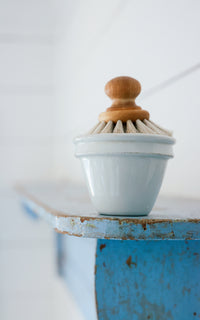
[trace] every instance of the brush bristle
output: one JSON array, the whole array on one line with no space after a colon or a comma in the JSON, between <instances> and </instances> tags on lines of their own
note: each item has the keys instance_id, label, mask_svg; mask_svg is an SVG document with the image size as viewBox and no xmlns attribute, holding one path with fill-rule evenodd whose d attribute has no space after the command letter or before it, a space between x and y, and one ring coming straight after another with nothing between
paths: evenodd
<instances>
[{"instance_id":1,"label":"brush bristle","mask_svg":"<svg viewBox=\"0 0 200 320\"><path fill-rule=\"evenodd\" d=\"M136 134L140 133L145 134L152 134L163 135L172 136L172 132L161 127L153 122L149 120L145 120L141 121L142 120L137 120L134 122L130 120L129 120L125 123L124 123L120 120L118 120L117 123L110 121L107 124L104 120L95 125L87 134L88 135L100 134L105 133L116 133L120 134L125 133L132 134Z\"/></svg>"}]
</instances>

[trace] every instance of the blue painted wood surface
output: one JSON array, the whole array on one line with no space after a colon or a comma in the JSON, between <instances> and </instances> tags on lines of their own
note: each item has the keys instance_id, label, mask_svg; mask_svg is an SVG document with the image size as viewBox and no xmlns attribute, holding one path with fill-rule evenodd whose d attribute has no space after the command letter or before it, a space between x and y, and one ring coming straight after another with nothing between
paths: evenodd
<instances>
[{"instance_id":1,"label":"blue painted wood surface","mask_svg":"<svg viewBox=\"0 0 200 320\"><path fill-rule=\"evenodd\" d=\"M59 245L59 253L58 258L59 272L65 282L72 293L77 303L80 310L83 314L87 320L93 320L97 319L96 311L95 290L95 263L96 243L96 239L87 239L71 237L67 236L68 235L57 234L57 241Z\"/></svg>"},{"instance_id":2,"label":"blue painted wood surface","mask_svg":"<svg viewBox=\"0 0 200 320\"><path fill-rule=\"evenodd\" d=\"M33 210L32 209L30 205L26 202L23 202L22 204L23 208L29 216L30 217L35 220L35 219L37 220L39 218L37 213Z\"/></svg>"},{"instance_id":3,"label":"blue painted wood surface","mask_svg":"<svg viewBox=\"0 0 200 320\"><path fill-rule=\"evenodd\" d=\"M106 320L191 320L200 318L200 200L160 198L157 202L156 206L148 217L111 217L98 215L90 203L83 188L67 185L41 185L22 190L24 207L31 217L35 214L45 219L57 232L62 233L57 236L58 258L59 273L71 289L87 320L93 320L97 319ZM97 251L95 245L97 241ZM72 235L76 237L67 236Z\"/></svg>"},{"instance_id":4,"label":"blue painted wood surface","mask_svg":"<svg viewBox=\"0 0 200 320\"><path fill-rule=\"evenodd\" d=\"M97 245L96 268L96 284L97 306L99 320L176 320L194 320L200 318L200 241L128 241L98 240Z\"/></svg>"},{"instance_id":5,"label":"blue painted wood surface","mask_svg":"<svg viewBox=\"0 0 200 320\"><path fill-rule=\"evenodd\" d=\"M133 217L105 216L97 213L89 200L87 190L83 188L68 184L51 184L47 185L30 186L21 191L23 195L23 202L30 211L35 213L47 221L56 231L70 235L88 238L134 240L148 240L189 239L193 240L200 239L200 201L192 199L170 198L159 198L155 206L149 216L145 217Z\"/></svg>"}]
</instances>

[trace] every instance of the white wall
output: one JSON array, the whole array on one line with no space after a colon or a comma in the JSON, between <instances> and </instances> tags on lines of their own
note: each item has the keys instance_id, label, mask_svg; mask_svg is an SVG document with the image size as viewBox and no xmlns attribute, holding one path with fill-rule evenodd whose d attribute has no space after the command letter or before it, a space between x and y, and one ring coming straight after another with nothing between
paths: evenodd
<instances>
[{"instance_id":1,"label":"white wall","mask_svg":"<svg viewBox=\"0 0 200 320\"><path fill-rule=\"evenodd\" d=\"M26 179L36 179L46 178L52 175L52 145L51 140L54 125L53 120L54 97L53 78L53 29L54 25L52 5L48 5L49 1L38 1L9 0L1 2L0 19L0 155L0 185L11 184L17 180Z\"/></svg>"},{"instance_id":2,"label":"white wall","mask_svg":"<svg viewBox=\"0 0 200 320\"><path fill-rule=\"evenodd\" d=\"M149 1L105 1L84 0L86 1L67 1L58 1L57 5L61 12L57 32L59 39L57 47L56 100L56 114L57 120L56 131L57 139L55 147L55 167L57 177L61 178L66 177L73 180L82 181L83 177L80 166L79 161L74 159L72 139L81 131L87 130L96 123L98 114L109 106L110 102L104 93L103 89L106 81L115 76L122 75L133 76L142 83L142 93L137 102L149 111L153 120L174 131L174 135L177 140L174 160L170 161L162 189L163 193L195 197L200 197L200 175L199 164L200 154L199 133L200 101L198 90L200 75L199 64L196 72L190 73L176 82L170 81L171 85L148 97L148 91L199 63L200 52L199 37L198 31L200 27L199 13L200 7L199 1L184 0L166 1L153 0Z\"/></svg>"},{"instance_id":3,"label":"white wall","mask_svg":"<svg viewBox=\"0 0 200 320\"><path fill-rule=\"evenodd\" d=\"M0 5L0 229L0 319L5 320L47 319L52 320L57 319L81 319L72 298L64 285L58 277L56 267L55 233L44 222L32 220L27 216L21 208L19 200L11 187L17 182L27 180L35 181L53 178L53 146L55 101L54 96L54 79L53 74L55 41L54 37L55 23L55 13L52 1L42 0L1 0Z\"/></svg>"}]
</instances>

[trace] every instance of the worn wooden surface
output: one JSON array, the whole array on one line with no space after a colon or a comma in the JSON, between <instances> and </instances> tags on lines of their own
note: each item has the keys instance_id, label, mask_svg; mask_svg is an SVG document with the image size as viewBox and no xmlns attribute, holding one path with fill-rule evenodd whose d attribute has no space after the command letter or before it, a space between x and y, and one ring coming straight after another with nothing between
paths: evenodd
<instances>
[{"instance_id":1,"label":"worn wooden surface","mask_svg":"<svg viewBox=\"0 0 200 320\"><path fill-rule=\"evenodd\" d=\"M49 222L52 227L58 232L81 237L105 239L134 240L149 240L186 239L184 240L200 239L200 201L192 199L170 198L159 198L154 208L148 217L127 217L99 215L95 210L90 201L87 190L85 188L71 184L62 183L56 184L50 183L23 187L19 188L24 207L30 212L40 216Z\"/></svg>"},{"instance_id":2,"label":"worn wooden surface","mask_svg":"<svg viewBox=\"0 0 200 320\"><path fill-rule=\"evenodd\" d=\"M59 253L58 254L58 267L59 273L62 277L67 286L70 290L76 301L80 310L84 316L84 319L89 320L97 320L96 299L95 275L96 251L96 239L90 239L74 237L57 233L56 235L58 246ZM68 319L67 315L65 319Z\"/></svg>"},{"instance_id":3,"label":"worn wooden surface","mask_svg":"<svg viewBox=\"0 0 200 320\"><path fill-rule=\"evenodd\" d=\"M72 237L61 234L56 234L59 241L59 267L60 273L68 286L71 290L78 304L84 315L86 320L182 320L193 320L200 318L200 276L199 272L200 258L200 241L191 240L163 241L131 241L99 239L91 239Z\"/></svg>"},{"instance_id":4,"label":"worn wooden surface","mask_svg":"<svg viewBox=\"0 0 200 320\"><path fill-rule=\"evenodd\" d=\"M96 267L96 295L98 320L161 320L193 320L200 318L200 275L199 271L200 261L200 248L199 241L138 241L125 241L97 240Z\"/></svg>"},{"instance_id":5,"label":"worn wooden surface","mask_svg":"<svg viewBox=\"0 0 200 320\"><path fill-rule=\"evenodd\" d=\"M200 279L199 275L200 253L199 241L193 241L200 239L200 200L160 198L151 214L147 217L121 217L103 216L96 213L89 200L87 190L77 186L63 183L61 184L37 185L20 189L25 209L32 216L40 216L47 220L60 234L57 234L58 262L59 273L70 288L79 306L87 320L134 320L190 320L200 318ZM68 236L61 233L72 235L98 239L86 239ZM146 241L122 241L127 239L132 240L148 240ZM178 241L167 241L175 238Z\"/></svg>"}]
</instances>

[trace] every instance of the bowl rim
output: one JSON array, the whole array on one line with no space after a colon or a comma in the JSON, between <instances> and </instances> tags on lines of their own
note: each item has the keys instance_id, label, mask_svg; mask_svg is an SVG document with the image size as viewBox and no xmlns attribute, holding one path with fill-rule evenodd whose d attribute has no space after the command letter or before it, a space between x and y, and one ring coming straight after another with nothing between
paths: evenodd
<instances>
[{"instance_id":1,"label":"bowl rim","mask_svg":"<svg viewBox=\"0 0 200 320\"><path fill-rule=\"evenodd\" d=\"M170 136L164 135L152 134L136 133L100 133L102 134L87 135L79 136L74 138L73 140L74 144L92 142L98 142L102 141L107 142L114 141L118 142L119 141L129 141L127 142L134 141L154 143L174 144L176 143L176 139Z\"/></svg>"}]
</instances>

